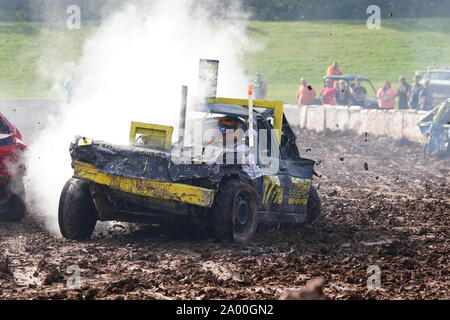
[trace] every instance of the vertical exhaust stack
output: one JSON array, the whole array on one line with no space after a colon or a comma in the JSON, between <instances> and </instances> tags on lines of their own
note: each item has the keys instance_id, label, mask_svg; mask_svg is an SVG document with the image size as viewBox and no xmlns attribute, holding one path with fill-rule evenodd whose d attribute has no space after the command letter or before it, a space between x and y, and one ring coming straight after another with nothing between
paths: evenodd
<instances>
[{"instance_id":1,"label":"vertical exhaust stack","mask_svg":"<svg viewBox=\"0 0 450 320\"><path fill-rule=\"evenodd\" d=\"M202 100L216 98L217 92L219 60L204 59L200 59L199 66L199 74L198 97ZM186 127L187 115L187 104L188 86L182 86L181 96L181 107L180 114L179 127L178 142L182 147L184 143L184 136Z\"/></svg>"},{"instance_id":2,"label":"vertical exhaust stack","mask_svg":"<svg viewBox=\"0 0 450 320\"><path fill-rule=\"evenodd\" d=\"M181 95L181 108L180 112L179 129L179 136L178 141L181 146L183 146L184 142L184 137L186 126L187 103L188 90L188 86L182 86Z\"/></svg>"},{"instance_id":3,"label":"vertical exhaust stack","mask_svg":"<svg viewBox=\"0 0 450 320\"><path fill-rule=\"evenodd\" d=\"M218 76L219 61L217 60L204 59L200 59L199 70L199 89L198 96L200 99L209 98L216 98L217 94Z\"/></svg>"}]
</instances>

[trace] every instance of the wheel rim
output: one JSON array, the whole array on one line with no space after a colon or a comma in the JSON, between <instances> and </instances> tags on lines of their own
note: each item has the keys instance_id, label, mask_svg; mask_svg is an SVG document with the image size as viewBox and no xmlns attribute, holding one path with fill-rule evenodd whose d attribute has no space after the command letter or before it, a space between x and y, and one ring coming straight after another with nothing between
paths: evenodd
<instances>
[{"instance_id":1,"label":"wheel rim","mask_svg":"<svg viewBox=\"0 0 450 320\"><path fill-rule=\"evenodd\" d=\"M241 193L236 197L235 202L235 214L234 228L235 232L239 233L243 233L247 231L247 230L251 224L252 220L251 201L251 196L245 193Z\"/></svg>"}]
</instances>

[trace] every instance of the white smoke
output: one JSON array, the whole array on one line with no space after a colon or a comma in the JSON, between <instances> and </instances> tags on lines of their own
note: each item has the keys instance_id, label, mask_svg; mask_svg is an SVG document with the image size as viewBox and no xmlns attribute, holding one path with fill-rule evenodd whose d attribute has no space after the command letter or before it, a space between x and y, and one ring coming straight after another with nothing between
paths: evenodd
<instances>
[{"instance_id":1,"label":"white smoke","mask_svg":"<svg viewBox=\"0 0 450 320\"><path fill-rule=\"evenodd\" d=\"M57 223L58 201L63 185L73 173L68 148L75 135L82 135L121 144L127 143L130 121L136 121L177 126L180 101L181 85L188 85L191 96L196 94L197 89L199 58L220 59L218 96L246 97L246 79L239 65L241 55L251 46L245 34L245 17L236 6L220 8L211 5L210 0L207 9L193 0L158 0L148 4L128 5L123 7L104 21L95 34L86 42L82 56L75 69L78 82L72 104L61 104L59 115L52 116L47 127L29 148L27 194L40 214L46 216L48 229L55 234L59 234Z\"/></svg>"}]
</instances>

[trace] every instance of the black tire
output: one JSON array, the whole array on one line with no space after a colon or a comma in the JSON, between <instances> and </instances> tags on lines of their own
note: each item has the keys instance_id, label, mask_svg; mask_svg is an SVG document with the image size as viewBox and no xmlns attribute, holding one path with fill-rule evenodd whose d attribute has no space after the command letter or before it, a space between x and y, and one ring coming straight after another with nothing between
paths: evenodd
<instances>
[{"instance_id":1,"label":"black tire","mask_svg":"<svg viewBox=\"0 0 450 320\"><path fill-rule=\"evenodd\" d=\"M447 149L447 150L436 155L434 156L437 158L443 159L449 157L450 155L450 142L448 142ZM433 155L428 154L427 150L431 139L431 136L428 136L427 139L427 143L425 144L423 152L424 152L424 158L433 157Z\"/></svg>"},{"instance_id":2,"label":"black tire","mask_svg":"<svg viewBox=\"0 0 450 320\"><path fill-rule=\"evenodd\" d=\"M220 187L216 195L211 212L212 224L212 230L215 238L219 241L233 240L236 243L244 245L253 237L257 229L258 224L257 213L257 195L256 191L251 185L244 181L236 178L222 182Z\"/></svg>"},{"instance_id":3,"label":"black tire","mask_svg":"<svg viewBox=\"0 0 450 320\"><path fill-rule=\"evenodd\" d=\"M9 222L19 222L23 220L25 218L26 214L26 205L22 197L14 194L9 198L8 203L8 211L6 215L5 216L5 220Z\"/></svg>"},{"instance_id":4,"label":"black tire","mask_svg":"<svg viewBox=\"0 0 450 320\"><path fill-rule=\"evenodd\" d=\"M321 210L321 203L320 198L317 191L315 187L311 186L309 193L309 198L307 206L307 217L305 222L306 224L310 224L320 216Z\"/></svg>"},{"instance_id":5,"label":"black tire","mask_svg":"<svg viewBox=\"0 0 450 320\"><path fill-rule=\"evenodd\" d=\"M58 217L59 225L61 233L65 238L80 241L89 239L94 231L97 220L97 211L90 192L89 184L85 181L71 177L66 183L62 191L59 204Z\"/></svg>"}]
</instances>

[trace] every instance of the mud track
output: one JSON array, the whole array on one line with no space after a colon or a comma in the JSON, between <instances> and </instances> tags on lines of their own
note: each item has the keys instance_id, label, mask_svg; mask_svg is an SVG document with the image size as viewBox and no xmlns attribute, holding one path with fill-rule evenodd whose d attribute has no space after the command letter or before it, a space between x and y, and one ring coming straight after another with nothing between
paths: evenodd
<instances>
[{"instance_id":1,"label":"mud track","mask_svg":"<svg viewBox=\"0 0 450 320\"><path fill-rule=\"evenodd\" d=\"M423 158L421 145L368 136L337 133L321 134L302 132L298 135L303 156L319 160L316 170L321 177L316 181L323 203L323 216L311 226L284 230L273 229L260 231L254 242L245 248L192 238L174 241L161 236L157 227L144 227L131 232L124 232L119 228L108 236L98 236L89 242L79 243L48 235L31 217L21 224L0 224L0 299L273 299L289 288L301 287L310 279L322 276L326 281L324 292L329 299L450 299L450 225L450 160L429 159ZM367 267L377 265L381 271L381 288L369 290L367 286ZM66 285L70 275L65 272L71 264L80 267L81 289L71 289Z\"/></svg>"}]
</instances>

